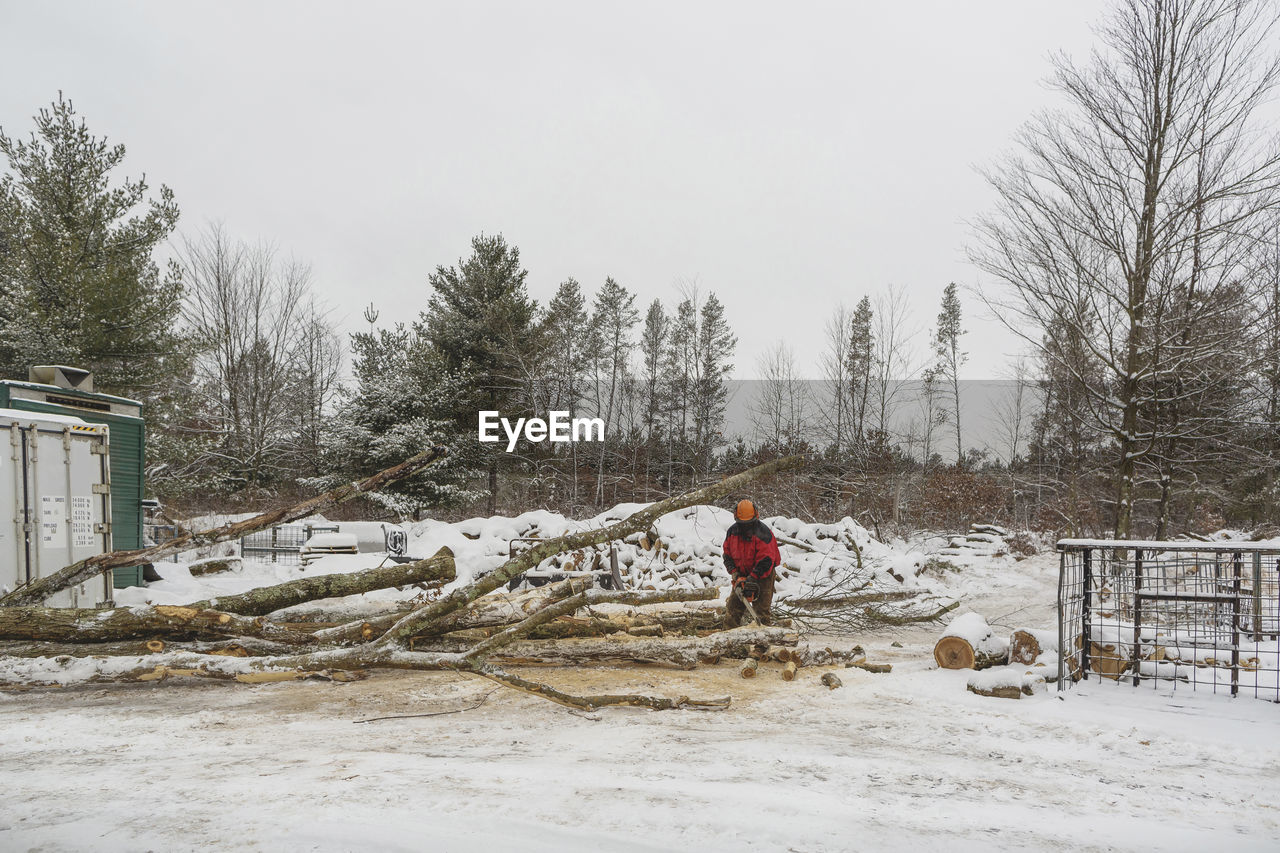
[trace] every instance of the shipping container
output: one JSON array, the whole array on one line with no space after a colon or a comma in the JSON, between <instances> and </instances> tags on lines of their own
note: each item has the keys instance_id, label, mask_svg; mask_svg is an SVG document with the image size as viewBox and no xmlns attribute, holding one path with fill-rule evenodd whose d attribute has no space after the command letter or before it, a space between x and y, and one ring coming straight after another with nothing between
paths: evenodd
<instances>
[{"instance_id":1,"label":"shipping container","mask_svg":"<svg viewBox=\"0 0 1280 853\"><path fill-rule=\"evenodd\" d=\"M36 366L31 368L29 381L0 381L0 408L13 409L76 417L88 422L106 424L110 429L110 471L112 487L111 510L114 547L120 549L144 548L142 500L144 495L145 437L142 404L135 400L94 391L92 374L88 371L66 366ZM141 566L115 570L114 582L116 588L143 584L143 570Z\"/></svg>"},{"instance_id":2,"label":"shipping container","mask_svg":"<svg viewBox=\"0 0 1280 853\"><path fill-rule=\"evenodd\" d=\"M0 452L0 588L7 592L85 558L111 550L111 493L109 428L76 417L0 408L0 430L8 435L8 452ZM112 605L113 577L109 571L51 597L46 604L59 607L103 607Z\"/></svg>"}]
</instances>

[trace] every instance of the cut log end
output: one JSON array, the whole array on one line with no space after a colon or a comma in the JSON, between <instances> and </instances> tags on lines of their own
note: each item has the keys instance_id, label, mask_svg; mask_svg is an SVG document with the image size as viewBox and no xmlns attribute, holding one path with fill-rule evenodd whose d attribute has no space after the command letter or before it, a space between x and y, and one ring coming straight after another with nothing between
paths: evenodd
<instances>
[{"instance_id":1,"label":"cut log end","mask_svg":"<svg viewBox=\"0 0 1280 853\"><path fill-rule=\"evenodd\" d=\"M782 678L786 681L791 681L795 679L798 666L797 662L793 659L787 661L782 672Z\"/></svg>"},{"instance_id":2,"label":"cut log end","mask_svg":"<svg viewBox=\"0 0 1280 853\"><path fill-rule=\"evenodd\" d=\"M742 678L754 678L757 672L758 662L755 658L747 658L740 670L740 674Z\"/></svg>"},{"instance_id":3,"label":"cut log end","mask_svg":"<svg viewBox=\"0 0 1280 853\"><path fill-rule=\"evenodd\" d=\"M953 636L947 636L937 641L934 651L935 660L939 667L946 669L973 669L976 662L975 652L969 642L962 638Z\"/></svg>"}]
</instances>

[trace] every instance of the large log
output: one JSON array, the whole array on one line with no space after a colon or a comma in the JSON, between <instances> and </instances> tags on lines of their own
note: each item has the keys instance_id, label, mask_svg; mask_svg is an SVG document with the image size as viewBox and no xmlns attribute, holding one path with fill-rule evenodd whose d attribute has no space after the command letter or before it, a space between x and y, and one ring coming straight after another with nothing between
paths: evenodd
<instances>
[{"instance_id":1,"label":"large log","mask_svg":"<svg viewBox=\"0 0 1280 853\"><path fill-rule=\"evenodd\" d=\"M182 641L153 639L104 642L0 641L0 656L25 658L70 656L77 657L142 656L164 652L186 652L210 655L222 655L238 657L256 657L289 654L296 650L296 646L258 638L239 637L207 641Z\"/></svg>"},{"instance_id":2,"label":"large log","mask_svg":"<svg viewBox=\"0 0 1280 853\"><path fill-rule=\"evenodd\" d=\"M1004 655L975 649L968 639L952 636L942 638L937 641L934 651L935 660L942 669L981 669L1004 664L1006 660Z\"/></svg>"},{"instance_id":3,"label":"large log","mask_svg":"<svg viewBox=\"0 0 1280 853\"><path fill-rule=\"evenodd\" d=\"M392 565L346 574L328 574L306 577L273 586L256 588L240 594L223 596L186 605L198 609L211 609L251 616L265 615L281 609L314 600L343 597L384 589L422 583L446 583L455 579L456 572L453 552L444 546L432 557L404 564Z\"/></svg>"},{"instance_id":4,"label":"large log","mask_svg":"<svg viewBox=\"0 0 1280 853\"><path fill-rule=\"evenodd\" d=\"M211 636L260 638L293 645L313 643L315 638L309 633L277 625L267 620L201 608L157 605L146 607L125 607L106 610L65 608L19 607L0 608L0 640L36 640L60 642L105 642L143 638L192 639Z\"/></svg>"},{"instance_id":5,"label":"large log","mask_svg":"<svg viewBox=\"0 0 1280 853\"><path fill-rule=\"evenodd\" d=\"M268 512L240 522L228 524L205 531L184 533L164 543L147 548L125 551L116 551L90 557L23 586L0 598L0 607L38 605L51 595L113 569L139 565L160 560L180 552L236 539L265 528L290 522L325 511L343 502L384 487L421 471L445 455L445 447L433 447L361 481L344 485L289 507Z\"/></svg>"},{"instance_id":6,"label":"large log","mask_svg":"<svg viewBox=\"0 0 1280 853\"><path fill-rule=\"evenodd\" d=\"M965 613L953 620L936 643L934 651L935 660L939 667L947 669L981 669L1007 663L1008 643L1002 638L996 636L983 617L975 613Z\"/></svg>"},{"instance_id":7,"label":"large log","mask_svg":"<svg viewBox=\"0 0 1280 853\"><path fill-rule=\"evenodd\" d=\"M488 660L506 665L573 666L589 664L637 663L692 669L703 659L713 657L746 658L751 648L759 642L785 641L784 629L751 627L734 629L703 638L670 638L636 637L624 634L605 639L550 641L524 641L510 644L489 655Z\"/></svg>"}]
</instances>

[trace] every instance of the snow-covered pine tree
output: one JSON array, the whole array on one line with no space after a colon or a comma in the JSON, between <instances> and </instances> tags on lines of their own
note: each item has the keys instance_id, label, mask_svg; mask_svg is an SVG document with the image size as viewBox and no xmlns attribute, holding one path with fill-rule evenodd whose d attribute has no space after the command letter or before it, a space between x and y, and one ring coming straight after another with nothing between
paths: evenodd
<instances>
[{"instance_id":1,"label":"snow-covered pine tree","mask_svg":"<svg viewBox=\"0 0 1280 853\"><path fill-rule=\"evenodd\" d=\"M660 299L654 299L647 309L641 334L640 343L641 368L640 375L640 389L646 442L652 444L660 440L662 427L663 403L663 360L670 328L670 323Z\"/></svg>"},{"instance_id":2,"label":"snow-covered pine tree","mask_svg":"<svg viewBox=\"0 0 1280 853\"><path fill-rule=\"evenodd\" d=\"M149 417L168 417L163 401L171 380L186 372L177 320L182 292L180 275L172 265L162 274L155 253L174 230L180 213L171 189L162 185L152 197L146 178L132 179L117 174L125 158L125 147L92 134L69 100L62 95L34 117L35 129L25 141L0 132L0 298L0 369L6 377L26 380L29 365L44 363L72 364L94 371L97 388L145 400Z\"/></svg>"},{"instance_id":3,"label":"snow-covered pine tree","mask_svg":"<svg viewBox=\"0 0 1280 853\"><path fill-rule=\"evenodd\" d=\"M483 472L474 466L479 460L473 433L457 430L455 400L468 380L448 372L439 353L422 339L420 327L375 328L376 314L371 314L370 330L351 335L353 386L343 390L335 417L330 418L324 431L322 465L326 473L307 482L318 491L373 474L437 444L446 446L450 455L417 476L405 479L367 497L401 519L418 518L424 510L465 504L485 494L467 486Z\"/></svg>"},{"instance_id":4,"label":"snow-covered pine tree","mask_svg":"<svg viewBox=\"0 0 1280 853\"><path fill-rule=\"evenodd\" d=\"M733 360L737 339L730 328L725 313L724 306L712 291L701 306L696 347L697 370L694 391L694 455L696 471L704 474L713 470L715 449L725 443L723 433L728 397L728 378L733 369Z\"/></svg>"},{"instance_id":5,"label":"snow-covered pine tree","mask_svg":"<svg viewBox=\"0 0 1280 853\"><path fill-rule=\"evenodd\" d=\"M960 368L967 360L967 353L960 350L960 338L963 333L961 307L955 282L950 282L944 290L932 342L934 355L933 376L945 400L943 410L953 425L957 467L964 467L965 463L962 439L958 373Z\"/></svg>"},{"instance_id":6,"label":"snow-covered pine tree","mask_svg":"<svg viewBox=\"0 0 1280 853\"><path fill-rule=\"evenodd\" d=\"M415 335L429 344L437 354L440 368L455 380L456 395L449 405L451 418L460 433L474 434L478 410L493 410L512 420L531 415L524 398L523 369L534 360L536 303L528 296L526 284L527 271L521 267L518 248L507 243L502 235L479 235L471 240L472 255L454 267L439 266L428 278L434 293L415 326ZM500 469L510 459L502 445L481 445L487 477L488 513L496 513Z\"/></svg>"}]
</instances>

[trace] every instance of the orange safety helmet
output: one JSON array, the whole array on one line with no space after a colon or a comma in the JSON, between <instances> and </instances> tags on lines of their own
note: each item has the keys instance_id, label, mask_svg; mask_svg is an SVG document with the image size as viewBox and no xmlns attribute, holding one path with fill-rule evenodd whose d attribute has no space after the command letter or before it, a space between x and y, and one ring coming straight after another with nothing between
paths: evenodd
<instances>
[{"instance_id":1,"label":"orange safety helmet","mask_svg":"<svg viewBox=\"0 0 1280 853\"><path fill-rule=\"evenodd\" d=\"M735 506L734 516L737 521L749 521L757 518L758 514L757 509L752 501L743 499Z\"/></svg>"}]
</instances>

